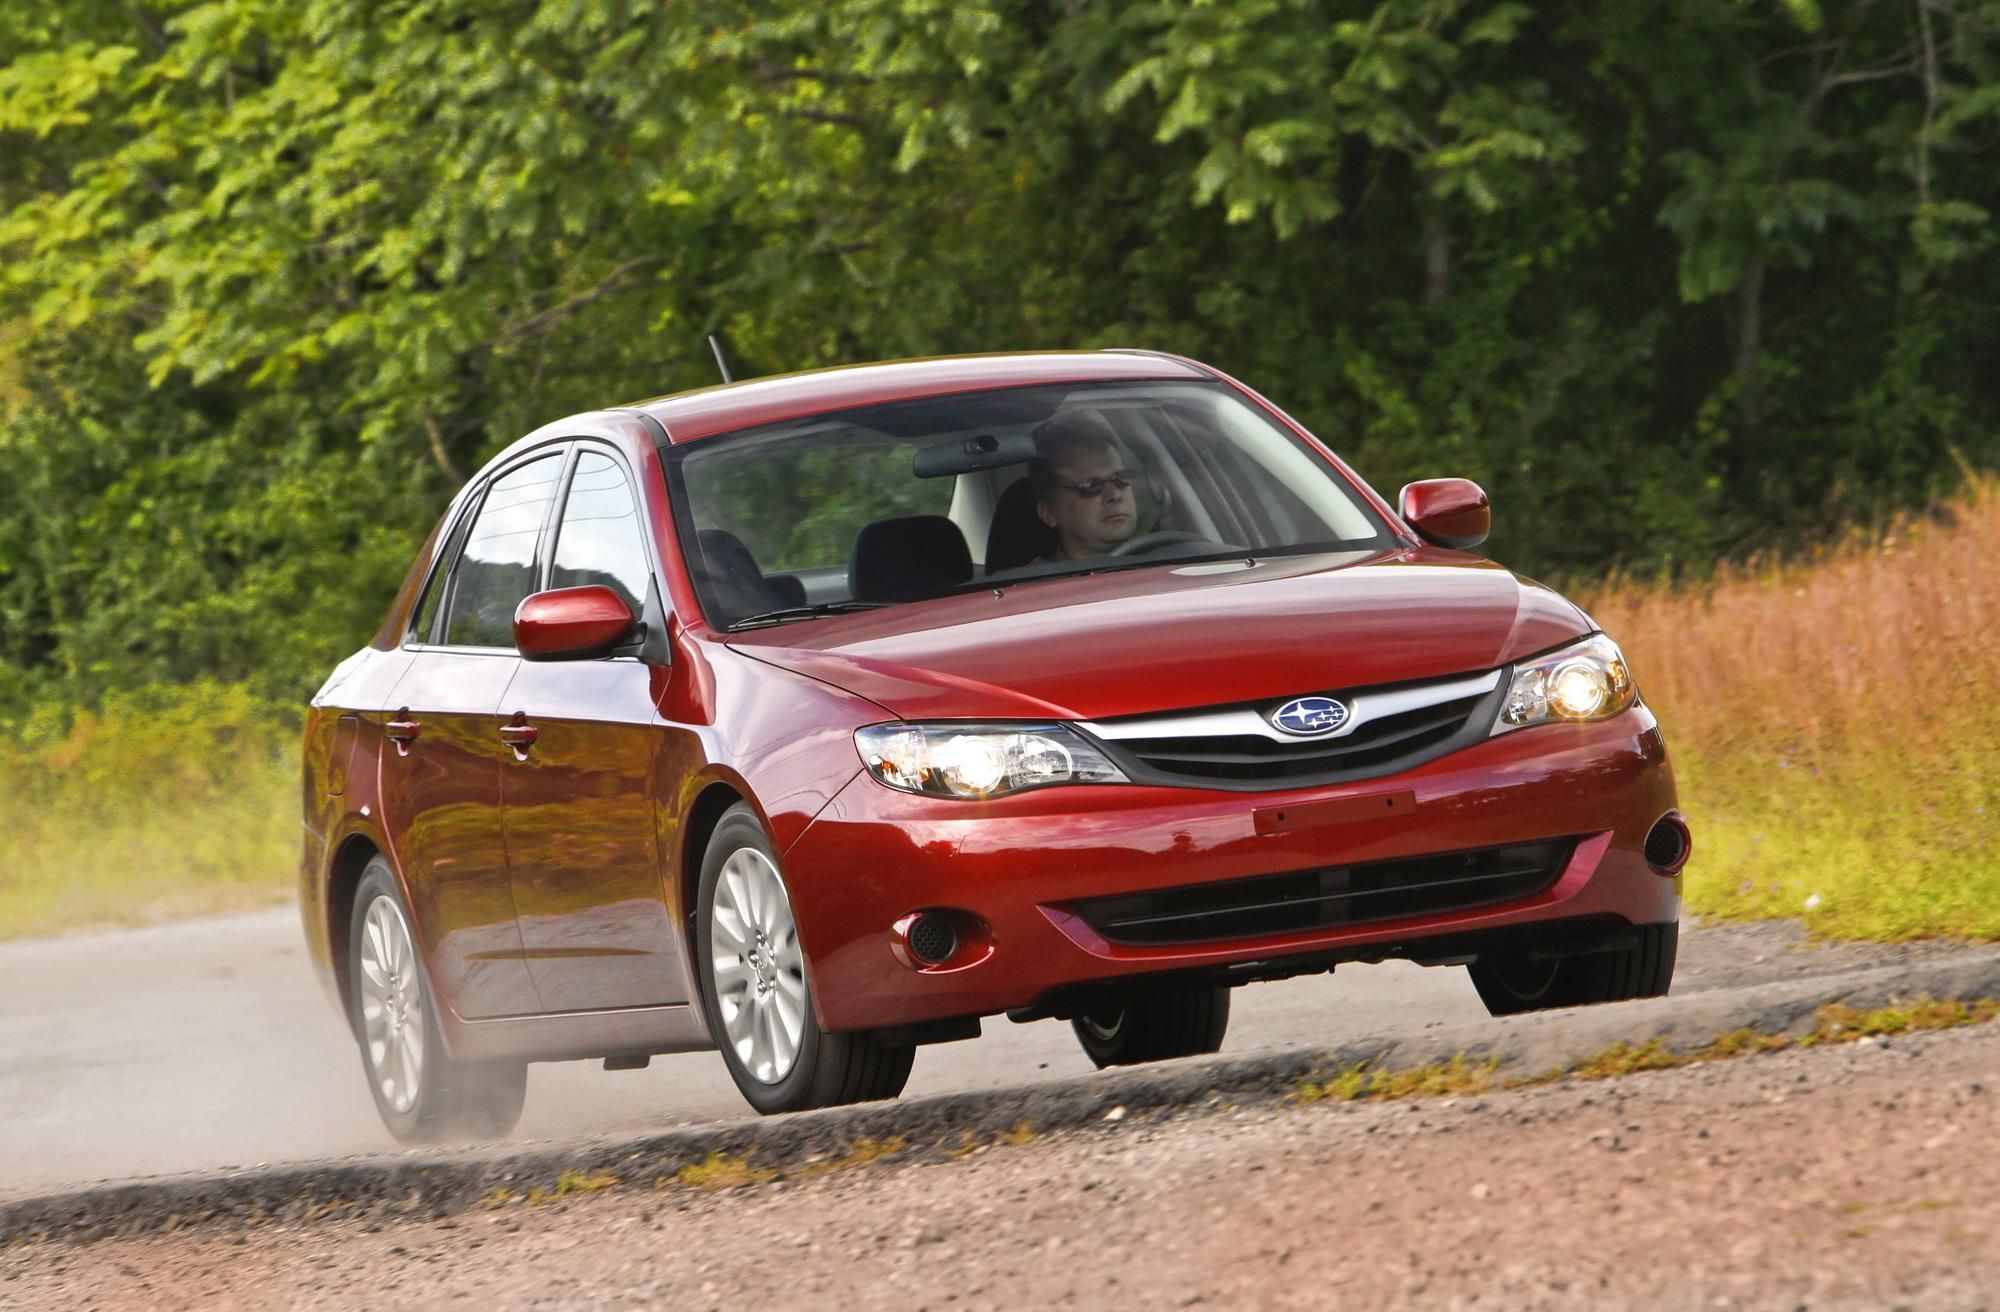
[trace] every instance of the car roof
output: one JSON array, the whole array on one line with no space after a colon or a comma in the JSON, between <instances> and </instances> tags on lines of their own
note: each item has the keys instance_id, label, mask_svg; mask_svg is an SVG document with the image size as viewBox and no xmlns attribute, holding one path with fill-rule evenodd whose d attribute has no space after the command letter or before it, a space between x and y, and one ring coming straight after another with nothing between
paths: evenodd
<instances>
[{"instance_id":1,"label":"car roof","mask_svg":"<svg viewBox=\"0 0 2000 1312\"><path fill-rule=\"evenodd\" d=\"M1107 350L950 356L814 370L719 385L644 401L630 406L657 421L676 445L716 434L832 411L893 401L997 388L1110 381L1209 378L1214 376L1192 361L1162 353L1132 350Z\"/></svg>"}]
</instances>

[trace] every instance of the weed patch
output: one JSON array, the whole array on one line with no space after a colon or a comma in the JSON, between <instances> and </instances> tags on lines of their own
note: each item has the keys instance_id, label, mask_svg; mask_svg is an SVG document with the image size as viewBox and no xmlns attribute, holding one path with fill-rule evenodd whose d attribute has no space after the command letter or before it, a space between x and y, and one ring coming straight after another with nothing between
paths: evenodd
<instances>
[{"instance_id":1,"label":"weed patch","mask_svg":"<svg viewBox=\"0 0 2000 1312\"><path fill-rule=\"evenodd\" d=\"M1857 1041L1862 1038L1897 1035L1918 1031L1945 1029L1986 1022L2000 1015L2000 999L1978 999L1970 1001L1932 999L1928 995L1912 1001L1864 1012L1840 1003L1827 1004L1818 1009L1813 1030L1798 1040L1799 1047L1824 1043Z\"/></svg>"},{"instance_id":2,"label":"weed patch","mask_svg":"<svg viewBox=\"0 0 2000 1312\"><path fill-rule=\"evenodd\" d=\"M1292 1092L1291 1101L1304 1104L1325 1100L1348 1101L1473 1094L1493 1089L1499 1064L1497 1057L1475 1060L1461 1052L1442 1062L1405 1070L1382 1069L1366 1061L1347 1068L1322 1081L1304 1081Z\"/></svg>"},{"instance_id":3,"label":"weed patch","mask_svg":"<svg viewBox=\"0 0 2000 1312\"><path fill-rule=\"evenodd\" d=\"M870 1164L898 1154L903 1149L904 1141L900 1135L881 1140L862 1138L849 1143L846 1151L837 1157L806 1162L798 1166L787 1169L784 1173L789 1178L804 1180L815 1179L838 1171Z\"/></svg>"},{"instance_id":4,"label":"weed patch","mask_svg":"<svg viewBox=\"0 0 2000 1312\"><path fill-rule=\"evenodd\" d=\"M702 1162L684 1166L670 1178L681 1184L698 1189L725 1189L766 1182L778 1176L777 1170L750 1165L747 1159L712 1150Z\"/></svg>"},{"instance_id":5,"label":"weed patch","mask_svg":"<svg viewBox=\"0 0 2000 1312\"><path fill-rule=\"evenodd\" d=\"M1835 1002L1817 1008L1810 1030L1796 1037L1744 1028L1725 1033L1698 1049L1675 1052L1659 1036L1641 1043L1622 1042L1544 1074L1497 1080L1498 1057L1477 1058L1460 1051L1446 1061L1404 1070L1385 1069L1371 1062L1356 1063L1324 1078L1302 1080L1287 1099L1295 1104L1475 1094L1498 1088L1522 1088L1563 1079L1598 1080L1820 1044L1858 1041L1865 1038L1953 1028L2000 1019L2000 999L1940 1000L1925 996L1866 1011Z\"/></svg>"},{"instance_id":6,"label":"weed patch","mask_svg":"<svg viewBox=\"0 0 2000 1312\"><path fill-rule=\"evenodd\" d=\"M573 1169L562 1171L553 1187L545 1191L539 1188L531 1189L525 1201L531 1206L554 1201L574 1195L595 1193L615 1186L620 1182L618 1177L607 1172L581 1172Z\"/></svg>"}]
</instances>

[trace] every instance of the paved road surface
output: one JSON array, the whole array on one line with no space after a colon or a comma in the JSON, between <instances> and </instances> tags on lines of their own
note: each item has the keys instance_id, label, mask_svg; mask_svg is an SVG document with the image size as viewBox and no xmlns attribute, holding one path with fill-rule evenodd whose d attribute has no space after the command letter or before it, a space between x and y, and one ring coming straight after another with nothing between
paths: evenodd
<instances>
[{"instance_id":1,"label":"paved road surface","mask_svg":"<svg viewBox=\"0 0 2000 1312\"><path fill-rule=\"evenodd\" d=\"M98 1180L384 1151L395 1147L377 1120L351 1042L311 975L294 911L275 910L159 926L0 945L0 1199ZM1477 1020L1485 1014L1462 971L1387 964L1244 988L1236 995L1227 1051L1328 1043L1363 1034ZM749 1115L714 1053L658 1058L644 1071L605 1072L599 1063L544 1064L531 1068L526 1112L513 1138L536 1139L645 1130ZM980 1040L920 1049L909 1095L992 1087L1090 1072L1066 1023L1019 1025L994 1018Z\"/></svg>"},{"instance_id":2,"label":"paved road surface","mask_svg":"<svg viewBox=\"0 0 2000 1312\"><path fill-rule=\"evenodd\" d=\"M0 1200L106 1179L394 1151L376 1117L351 1042L311 975L294 911L283 909L151 927L0 945ZM1225 1050L1239 1053L1479 1022L1486 1017L1463 971L1389 963L1239 989ZM645 1071L605 1072L597 1062L534 1066L518 1140L629 1133L749 1115L713 1052L657 1059ZM1675 994L1875 966L1960 950L1947 945L1806 945L1795 922L1683 929ZM1021 1025L995 1018L980 1040L921 1049L907 1093L919 1095L1011 1085L1090 1073L1066 1023Z\"/></svg>"}]
</instances>

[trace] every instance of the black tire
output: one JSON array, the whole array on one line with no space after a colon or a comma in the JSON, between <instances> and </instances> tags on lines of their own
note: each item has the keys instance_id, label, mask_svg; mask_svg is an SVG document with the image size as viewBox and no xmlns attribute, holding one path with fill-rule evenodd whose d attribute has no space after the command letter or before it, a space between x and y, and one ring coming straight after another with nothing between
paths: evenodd
<instances>
[{"instance_id":1,"label":"black tire","mask_svg":"<svg viewBox=\"0 0 2000 1312\"><path fill-rule=\"evenodd\" d=\"M1071 1025L1084 1051L1100 1069L1111 1066L1130 1065L1217 1052L1223 1042L1229 1019L1231 990L1225 986L1170 989L1129 996L1110 1002L1075 1017Z\"/></svg>"},{"instance_id":2,"label":"black tire","mask_svg":"<svg viewBox=\"0 0 2000 1312\"><path fill-rule=\"evenodd\" d=\"M385 1126L402 1143L427 1143L458 1139L494 1139L504 1137L519 1120L525 1097L525 1062L460 1062L446 1052L437 1018L437 1005L422 963L413 949L404 993L421 1014L415 1018L422 1032L421 1060L406 1107L385 1088L364 1006L363 947L370 912L379 901L399 919L406 935L411 921L386 858L376 855L365 868L350 915L347 959L350 1009L366 1081Z\"/></svg>"},{"instance_id":3,"label":"black tire","mask_svg":"<svg viewBox=\"0 0 2000 1312\"><path fill-rule=\"evenodd\" d=\"M782 886L784 881L777 857L754 810L741 802L724 814L704 851L695 927L702 1000L709 1030L739 1091L757 1112L771 1114L897 1097L907 1083L914 1061L914 1045L881 1042L870 1032L829 1033L821 1028L801 957L797 968L803 1017L793 1063L779 1078L767 1081L755 1074L730 1040L723 1012L724 983L716 977L715 910L723 870L734 856L747 851L760 855Z\"/></svg>"},{"instance_id":4,"label":"black tire","mask_svg":"<svg viewBox=\"0 0 2000 1312\"><path fill-rule=\"evenodd\" d=\"M1523 954L1483 957L1468 967L1470 978L1491 1015L1502 1016L1537 1010L1664 996L1669 990L1677 958L1678 923L1637 926L1637 942L1627 948L1536 963Z\"/></svg>"}]
</instances>

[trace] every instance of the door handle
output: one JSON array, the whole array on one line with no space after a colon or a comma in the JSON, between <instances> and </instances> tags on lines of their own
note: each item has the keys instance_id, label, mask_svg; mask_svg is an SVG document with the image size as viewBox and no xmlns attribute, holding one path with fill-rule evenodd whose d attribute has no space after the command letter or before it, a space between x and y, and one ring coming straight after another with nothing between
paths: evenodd
<instances>
[{"instance_id":1,"label":"door handle","mask_svg":"<svg viewBox=\"0 0 2000 1312\"><path fill-rule=\"evenodd\" d=\"M407 754L410 746L421 734L421 724L410 718L409 708L401 708L384 726L384 735L393 741L399 754Z\"/></svg>"},{"instance_id":2,"label":"door handle","mask_svg":"<svg viewBox=\"0 0 2000 1312\"><path fill-rule=\"evenodd\" d=\"M499 729L501 740L513 750L517 760L525 761L530 750L538 738L538 729L534 725L527 723L524 712L517 712L512 721L501 725Z\"/></svg>"}]
</instances>

